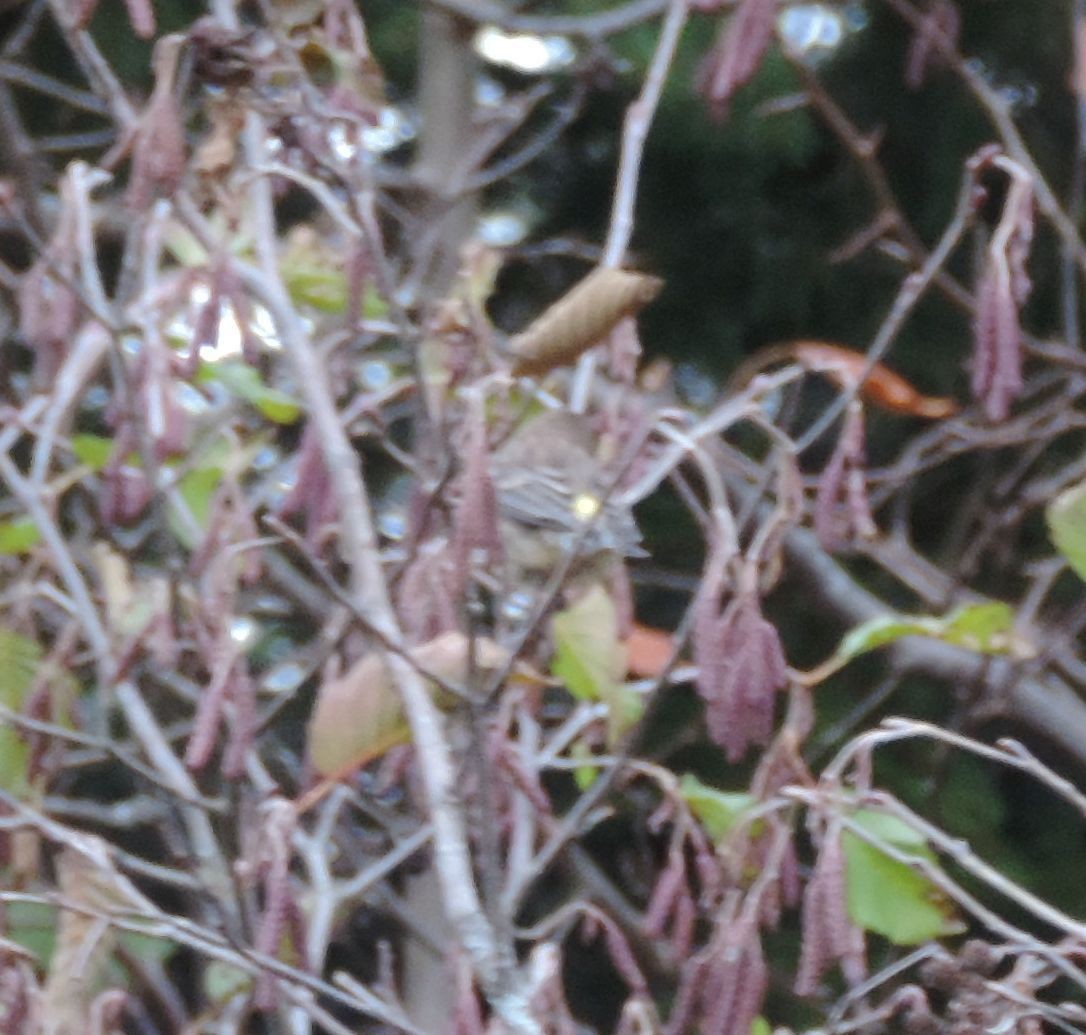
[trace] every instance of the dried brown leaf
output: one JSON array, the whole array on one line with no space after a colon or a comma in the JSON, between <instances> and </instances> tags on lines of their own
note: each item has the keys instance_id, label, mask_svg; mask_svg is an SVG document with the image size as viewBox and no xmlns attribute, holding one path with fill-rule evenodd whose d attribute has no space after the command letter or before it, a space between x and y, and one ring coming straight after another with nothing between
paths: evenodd
<instances>
[{"instance_id":1,"label":"dried brown leaf","mask_svg":"<svg viewBox=\"0 0 1086 1035\"><path fill-rule=\"evenodd\" d=\"M310 760L321 775L339 774L364 765L394 746L409 741L409 731L393 679L383 655L375 652L362 657L343 676L327 681L319 690L315 709L309 723L307 739ZM460 685L467 679L470 642L462 633L450 631L413 650L412 654L421 669L451 684ZM495 671L508 661L508 652L493 640L481 638L474 641L475 662L481 671Z\"/></svg>"},{"instance_id":2,"label":"dried brown leaf","mask_svg":"<svg viewBox=\"0 0 1086 1035\"><path fill-rule=\"evenodd\" d=\"M663 287L663 281L657 277L626 270L598 267L540 315L527 329L514 337L508 344L514 360L513 371L516 376L538 376L558 367L570 364L591 347L602 341L623 318L634 315L655 298Z\"/></svg>"},{"instance_id":3,"label":"dried brown leaf","mask_svg":"<svg viewBox=\"0 0 1086 1035\"><path fill-rule=\"evenodd\" d=\"M133 910L154 914L154 909L133 885L113 867L105 843L88 835L79 835L86 851L69 845L61 851L57 860L58 886L62 899L77 908L60 908L56 942L42 996L41 1012L43 1029L51 1035L85 1035L94 999L100 989L115 938L113 930L106 919L95 914L129 913Z\"/></svg>"},{"instance_id":4,"label":"dried brown leaf","mask_svg":"<svg viewBox=\"0 0 1086 1035\"><path fill-rule=\"evenodd\" d=\"M210 100L207 110L210 126L208 132L200 142L193 160L193 167L199 173L210 176L221 175L232 166L236 155L246 112L231 94Z\"/></svg>"},{"instance_id":5,"label":"dried brown leaf","mask_svg":"<svg viewBox=\"0 0 1086 1035\"><path fill-rule=\"evenodd\" d=\"M884 410L932 419L939 419L954 415L960 408L953 398L925 396L904 378L882 363L876 363L869 371L859 390L861 399ZM855 389L868 366L868 357L863 353L827 342L803 340L791 344L795 359L807 369L824 374L844 389Z\"/></svg>"}]
</instances>

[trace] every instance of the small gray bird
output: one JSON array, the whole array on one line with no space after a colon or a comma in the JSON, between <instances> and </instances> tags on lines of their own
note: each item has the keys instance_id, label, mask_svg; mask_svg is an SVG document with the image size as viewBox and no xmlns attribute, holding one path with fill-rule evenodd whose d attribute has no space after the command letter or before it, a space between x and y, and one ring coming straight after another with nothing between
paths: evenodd
<instances>
[{"instance_id":1,"label":"small gray bird","mask_svg":"<svg viewBox=\"0 0 1086 1035\"><path fill-rule=\"evenodd\" d=\"M641 535L630 509L603 495L614 478L598 464L593 436L584 418L565 411L548 411L526 421L492 457L492 474L497 495L503 541L510 563L522 571L540 574L549 572L573 552L578 570L623 557L646 557L641 545Z\"/></svg>"}]
</instances>

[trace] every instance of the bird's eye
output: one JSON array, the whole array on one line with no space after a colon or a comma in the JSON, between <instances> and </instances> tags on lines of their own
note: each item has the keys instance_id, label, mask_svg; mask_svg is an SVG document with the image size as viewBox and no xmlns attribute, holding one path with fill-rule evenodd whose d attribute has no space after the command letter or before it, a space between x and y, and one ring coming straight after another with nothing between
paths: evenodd
<instances>
[{"instance_id":1,"label":"bird's eye","mask_svg":"<svg viewBox=\"0 0 1086 1035\"><path fill-rule=\"evenodd\" d=\"M592 520L600 510L601 504L598 498L588 493L579 493L572 499L571 509L574 516L578 521L585 522Z\"/></svg>"}]
</instances>

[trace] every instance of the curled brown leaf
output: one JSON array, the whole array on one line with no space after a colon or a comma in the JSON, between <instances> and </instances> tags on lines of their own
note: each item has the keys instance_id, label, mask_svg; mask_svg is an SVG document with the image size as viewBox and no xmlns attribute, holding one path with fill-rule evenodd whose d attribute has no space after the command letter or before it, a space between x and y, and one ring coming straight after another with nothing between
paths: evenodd
<instances>
[{"instance_id":1,"label":"curled brown leaf","mask_svg":"<svg viewBox=\"0 0 1086 1035\"><path fill-rule=\"evenodd\" d=\"M603 340L620 321L635 314L656 298L663 286L661 278L632 271L598 267L542 313L528 328L511 339L509 346L513 359L513 371L516 376L537 376L561 366L569 365L590 348Z\"/></svg>"}]
</instances>

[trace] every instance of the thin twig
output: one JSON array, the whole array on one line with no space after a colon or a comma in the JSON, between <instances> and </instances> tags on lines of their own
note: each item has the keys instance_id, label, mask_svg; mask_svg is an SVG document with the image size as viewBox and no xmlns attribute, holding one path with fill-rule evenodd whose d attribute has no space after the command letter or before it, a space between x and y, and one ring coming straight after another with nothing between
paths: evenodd
<instances>
[{"instance_id":1,"label":"thin twig","mask_svg":"<svg viewBox=\"0 0 1086 1035\"><path fill-rule=\"evenodd\" d=\"M631 238L644 147L688 14L688 0L670 0L654 53L637 99L628 107L624 121L617 178L614 190L608 234L601 262L602 266L618 268L622 264ZM575 372L570 392L570 408L575 413L585 412L597 359L593 350L581 357Z\"/></svg>"}]
</instances>

